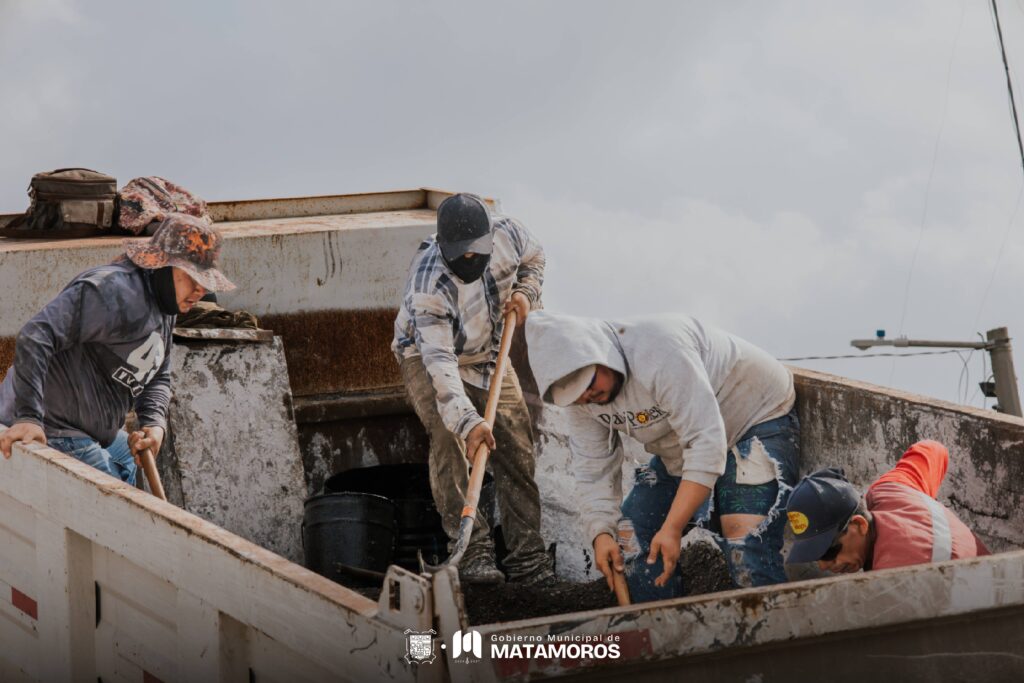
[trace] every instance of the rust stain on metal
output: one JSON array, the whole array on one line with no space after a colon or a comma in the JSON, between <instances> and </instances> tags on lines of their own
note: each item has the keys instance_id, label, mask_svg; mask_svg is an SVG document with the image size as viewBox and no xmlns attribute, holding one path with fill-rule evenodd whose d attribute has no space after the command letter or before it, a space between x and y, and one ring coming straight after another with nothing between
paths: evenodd
<instances>
[{"instance_id":1,"label":"rust stain on metal","mask_svg":"<svg viewBox=\"0 0 1024 683\"><path fill-rule=\"evenodd\" d=\"M736 603L746 614L755 617L765 608L764 597L761 593L745 593L736 597Z\"/></svg>"},{"instance_id":2,"label":"rust stain on metal","mask_svg":"<svg viewBox=\"0 0 1024 683\"><path fill-rule=\"evenodd\" d=\"M270 218L298 217L391 211L427 208L427 189L419 189L371 193L259 199L212 202L208 205L212 216L216 222L251 220L259 220Z\"/></svg>"},{"instance_id":3,"label":"rust stain on metal","mask_svg":"<svg viewBox=\"0 0 1024 683\"><path fill-rule=\"evenodd\" d=\"M397 309L349 309L263 315L260 323L282 337L293 395L300 396L377 388L401 384L398 365L390 349Z\"/></svg>"}]
</instances>

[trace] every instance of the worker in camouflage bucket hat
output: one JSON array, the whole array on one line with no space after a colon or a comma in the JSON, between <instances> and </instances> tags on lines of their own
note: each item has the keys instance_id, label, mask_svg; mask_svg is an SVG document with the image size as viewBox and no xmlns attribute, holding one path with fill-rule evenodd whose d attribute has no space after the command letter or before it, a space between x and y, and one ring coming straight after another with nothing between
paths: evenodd
<instances>
[{"instance_id":1,"label":"worker in camouflage bucket hat","mask_svg":"<svg viewBox=\"0 0 1024 683\"><path fill-rule=\"evenodd\" d=\"M205 220L185 214L171 214L159 224L150 241L125 240L126 255L138 266L145 269L159 269L169 266L177 268L188 274L194 282L210 292L232 291L236 287L215 266L221 247L221 235L211 228Z\"/></svg>"},{"instance_id":2,"label":"worker in camouflage bucket hat","mask_svg":"<svg viewBox=\"0 0 1024 683\"><path fill-rule=\"evenodd\" d=\"M186 313L209 291L228 291L235 287L217 268L222 237L204 221L184 214L167 215L150 240L125 240L125 254L112 263L83 271L21 329L17 337L14 362L0 385L0 431L0 452L9 459L14 441L45 444L133 485L136 473L135 456L148 449L158 453L164 437L170 392L171 333L178 313ZM140 430L127 434L123 428L128 410L135 410Z\"/></svg>"}]
</instances>

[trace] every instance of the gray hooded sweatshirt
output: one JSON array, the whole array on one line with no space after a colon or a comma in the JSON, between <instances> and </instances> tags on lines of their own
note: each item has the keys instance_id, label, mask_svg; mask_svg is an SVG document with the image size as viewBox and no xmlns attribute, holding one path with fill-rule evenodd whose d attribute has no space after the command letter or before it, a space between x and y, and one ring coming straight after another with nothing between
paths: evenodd
<instances>
[{"instance_id":1,"label":"gray hooded sweatshirt","mask_svg":"<svg viewBox=\"0 0 1024 683\"><path fill-rule=\"evenodd\" d=\"M607 405L574 405L567 408L573 468L586 538L591 541L601 533L615 534L622 500L620 432L626 433L644 444L646 450L661 457L669 474L712 488L724 470L727 452L751 426L785 415L795 403L792 373L768 353L743 340L684 315L672 314L617 323L535 310L526 320L526 332L529 360L543 400L551 402L550 386L568 374L592 364L603 365L623 374L625 380L617 397Z\"/></svg>"},{"instance_id":2,"label":"gray hooded sweatshirt","mask_svg":"<svg viewBox=\"0 0 1024 683\"><path fill-rule=\"evenodd\" d=\"M63 291L24 326L17 337L14 363L0 385L0 423L32 422L42 427L47 437L87 437L109 447L123 424L128 410L134 407L141 426L166 426L165 416L170 397L170 365L171 335L176 317L160 313L150 282L151 272L124 261L89 269L72 280Z\"/></svg>"}]
</instances>

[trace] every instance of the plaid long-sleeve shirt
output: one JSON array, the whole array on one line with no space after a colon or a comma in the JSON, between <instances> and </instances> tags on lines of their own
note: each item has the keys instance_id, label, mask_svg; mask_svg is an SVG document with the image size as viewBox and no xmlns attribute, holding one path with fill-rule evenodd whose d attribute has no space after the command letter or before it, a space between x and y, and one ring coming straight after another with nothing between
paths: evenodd
<instances>
[{"instance_id":1,"label":"plaid long-sleeve shirt","mask_svg":"<svg viewBox=\"0 0 1024 683\"><path fill-rule=\"evenodd\" d=\"M400 362L405 358L421 356L435 390L439 413L446 427L463 438L482 420L463 389L463 381L477 387L487 389L494 371L503 327L502 307L515 291L521 292L536 306L541 296L545 258L540 244L520 222L506 217L495 217L492 255L481 279L467 285L453 274L444 260L434 235L422 242L412 261L401 307L395 322L395 337L391 348Z\"/></svg>"}]
</instances>

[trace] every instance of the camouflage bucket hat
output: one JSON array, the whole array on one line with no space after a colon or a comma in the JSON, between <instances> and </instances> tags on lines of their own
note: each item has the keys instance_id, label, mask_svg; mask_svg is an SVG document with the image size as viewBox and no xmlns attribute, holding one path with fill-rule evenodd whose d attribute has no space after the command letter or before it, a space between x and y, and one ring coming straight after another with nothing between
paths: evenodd
<instances>
[{"instance_id":1,"label":"camouflage bucket hat","mask_svg":"<svg viewBox=\"0 0 1024 683\"><path fill-rule=\"evenodd\" d=\"M209 291L220 292L235 290L235 285L218 270L216 262L220 252L222 240L221 235L203 219L188 215L173 213L166 217L149 240L125 240L124 244L127 257L134 263L143 269L156 269L168 266L177 267L189 274L197 283Z\"/></svg>"}]
</instances>

